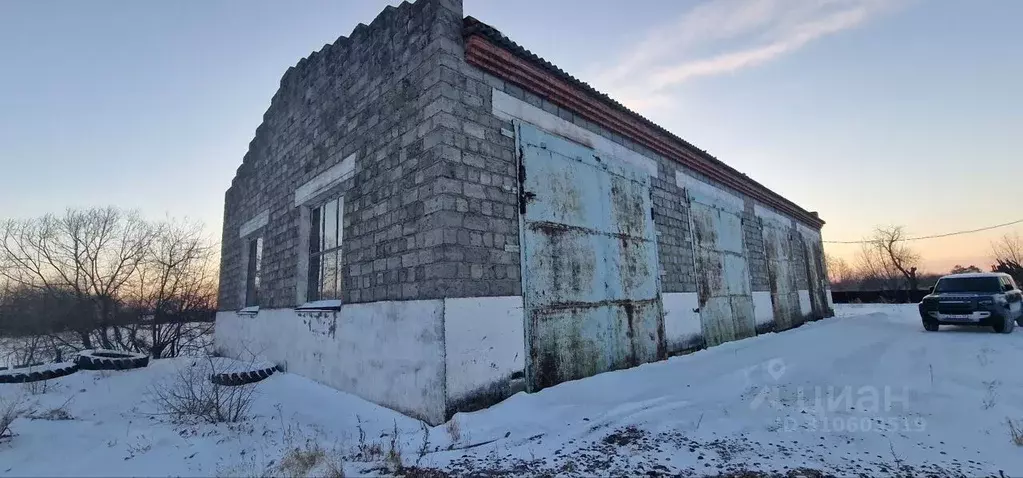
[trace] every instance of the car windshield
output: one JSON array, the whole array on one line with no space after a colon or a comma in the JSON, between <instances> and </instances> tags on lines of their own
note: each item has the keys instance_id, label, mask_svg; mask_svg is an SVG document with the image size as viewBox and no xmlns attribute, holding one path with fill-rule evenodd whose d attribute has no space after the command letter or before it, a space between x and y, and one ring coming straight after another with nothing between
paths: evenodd
<instances>
[{"instance_id":1,"label":"car windshield","mask_svg":"<svg viewBox=\"0 0 1023 478\"><path fill-rule=\"evenodd\" d=\"M938 281L934 289L935 292L1001 292L1001 287L998 277L954 277L950 278L943 278Z\"/></svg>"}]
</instances>

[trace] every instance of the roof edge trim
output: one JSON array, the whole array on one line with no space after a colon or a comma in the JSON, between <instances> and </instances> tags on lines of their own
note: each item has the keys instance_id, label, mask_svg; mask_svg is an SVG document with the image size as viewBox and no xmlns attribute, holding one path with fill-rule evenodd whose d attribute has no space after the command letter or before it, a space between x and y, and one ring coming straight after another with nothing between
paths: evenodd
<instances>
[{"instance_id":1,"label":"roof edge trim","mask_svg":"<svg viewBox=\"0 0 1023 478\"><path fill-rule=\"evenodd\" d=\"M791 216L803 223L819 230L825 223L815 214L808 211L647 119L625 107L507 39L496 30L468 16L465 20L465 52L467 62L487 72L542 96L611 131L629 138L659 154L675 161L714 180Z\"/></svg>"}]
</instances>

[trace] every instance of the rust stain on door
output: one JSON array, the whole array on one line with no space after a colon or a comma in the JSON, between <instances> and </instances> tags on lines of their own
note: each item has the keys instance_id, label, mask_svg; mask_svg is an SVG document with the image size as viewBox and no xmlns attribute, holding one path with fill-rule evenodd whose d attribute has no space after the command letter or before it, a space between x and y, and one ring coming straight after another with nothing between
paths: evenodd
<instances>
[{"instance_id":1,"label":"rust stain on door","mask_svg":"<svg viewBox=\"0 0 1023 478\"><path fill-rule=\"evenodd\" d=\"M793 262L794 254L800 251L794 248L793 232L790 224L788 228L769 220L762 224L762 233L767 261L773 314L777 330L784 330L792 328L803 323L803 319L800 309L796 274L800 273Z\"/></svg>"},{"instance_id":2,"label":"rust stain on door","mask_svg":"<svg viewBox=\"0 0 1023 478\"><path fill-rule=\"evenodd\" d=\"M665 358L655 235L650 209L649 178L607 158L598 158L590 148L558 138L523 123L517 127L523 191L532 197L521 218L524 307L526 318L526 388L532 391L565 381Z\"/></svg>"},{"instance_id":3,"label":"rust stain on door","mask_svg":"<svg viewBox=\"0 0 1023 478\"><path fill-rule=\"evenodd\" d=\"M714 197L687 190L687 196L695 262L700 309L701 327L706 345L710 346L755 335L755 320L749 274L742 237L742 225L741 212L731 210L718 204Z\"/></svg>"}]
</instances>

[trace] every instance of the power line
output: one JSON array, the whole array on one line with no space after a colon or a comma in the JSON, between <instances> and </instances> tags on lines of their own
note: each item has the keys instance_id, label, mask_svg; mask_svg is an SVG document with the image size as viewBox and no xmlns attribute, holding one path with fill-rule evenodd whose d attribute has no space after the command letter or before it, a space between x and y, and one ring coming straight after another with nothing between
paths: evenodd
<instances>
[{"instance_id":1,"label":"power line","mask_svg":"<svg viewBox=\"0 0 1023 478\"><path fill-rule=\"evenodd\" d=\"M901 239L903 241L914 241L947 237L974 233L1004 227L1020 223L1023 223L1023 219L1019 219L1014 221L976 229L959 231L947 233ZM869 240L859 240L857 241L822 241L823 243L842 244L860 244L874 242Z\"/></svg>"}]
</instances>

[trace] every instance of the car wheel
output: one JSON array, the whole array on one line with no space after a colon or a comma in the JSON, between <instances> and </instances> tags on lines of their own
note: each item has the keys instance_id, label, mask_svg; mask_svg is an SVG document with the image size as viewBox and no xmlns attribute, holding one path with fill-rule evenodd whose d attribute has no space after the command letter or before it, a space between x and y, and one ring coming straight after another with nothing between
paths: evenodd
<instances>
[{"instance_id":1,"label":"car wheel","mask_svg":"<svg viewBox=\"0 0 1023 478\"><path fill-rule=\"evenodd\" d=\"M1003 333L1007 334L1013 332L1015 325L1015 321L1008 318L1004 318L999 321L994 323L993 328L996 333Z\"/></svg>"},{"instance_id":2,"label":"car wheel","mask_svg":"<svg viewBox=\"0 0 1023 478\"><path fill-rule=\"evenodd\" d=\"M938 331L939 329L939 325L937 322L929 321L923 321L923 325L925 330L928 331Z\"/></svg>"}]
</instances>

